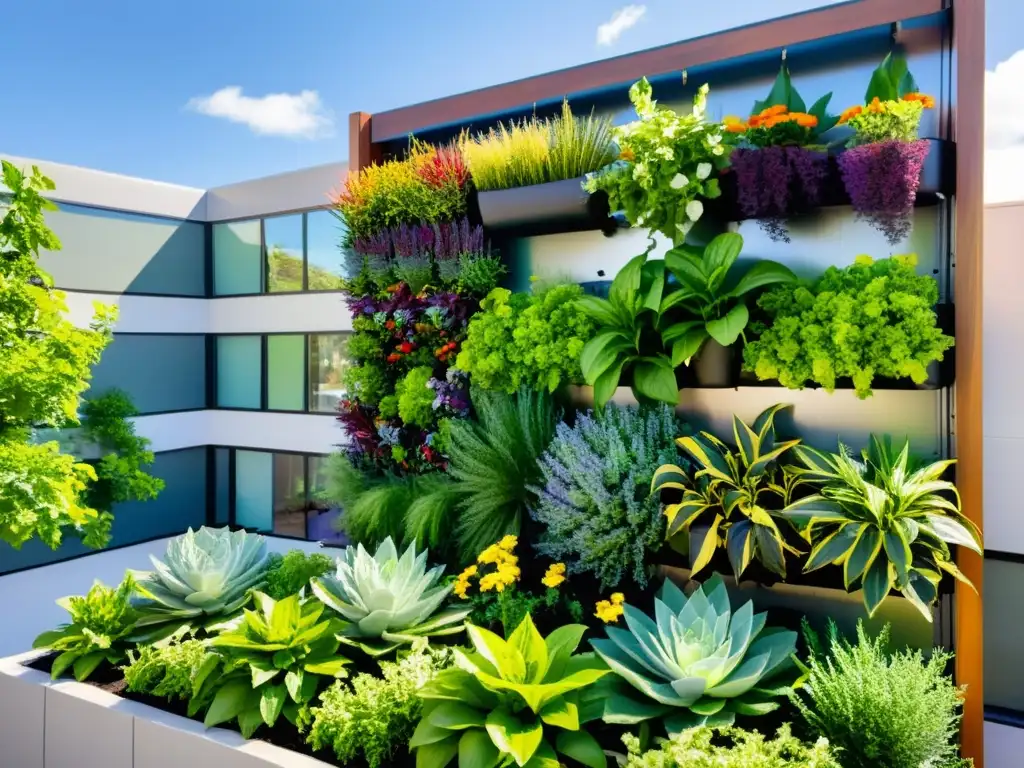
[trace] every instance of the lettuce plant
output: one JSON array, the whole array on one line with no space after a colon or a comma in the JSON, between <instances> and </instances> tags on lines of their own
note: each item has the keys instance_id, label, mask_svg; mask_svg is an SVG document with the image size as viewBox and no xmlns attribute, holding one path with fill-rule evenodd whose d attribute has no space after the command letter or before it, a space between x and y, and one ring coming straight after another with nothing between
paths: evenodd
<instances>
[{"instance_id":1,"label":"lettuce plant","mask_svg":"<svg viewBox=\"0 0 1024 768\"><path fill-rule=\"evenodd\" d=\"M39 635L33 642L33 648L47 648L59 653L51 666L51 677L55 679L71 666L76 680L86 680L102 662L117 664L123 661L130 644L129 636L134 629L137 615L130 598L136 585L129 574L117 588L110 588L97 581L85 596L72 596L59 599L56 603L70 613L71 622Z\"/></svg>"},{"instance_id":2,"label":"lettuce plant","mask_svg":"<svg viewBox=\"0 0 1024 768\"><path fill-rule=\"evenodd\" d=\"M573 655L586 629L583 625L565 625L543 639L528 615L506 640L482 628L470 625L467 630L475 651L471 654L455 649L455 666L441 672L418 693L424 701L422 718L409 744L416 750L418 768L443 768L457 757L460 766L555 765L562 755L591 768L606 768L606 758L597 741L581 727L600 716L600 707L581 693L609 672L592 654Z\"/></svg>"},{"instance_id":3,"label":"lettuce plant","mask_svg":"<svg viewBox=\"0 0 1024 768\"><path fill-rule=\"evenodd\" d=\"M341 641L359 648L371 656L380 656L423 637L456 634L464 629L463 621L470 611L469 607L453 607L438 611L451 592L452 587L439 584L445 567L426 568L427 551L417 554L415 545L410 545L400 557L392 540L388 537L372 556L360 544L348 547L338 559L336 573L311 580L312 592L325 604L345 619L339 631Z\"/></svg>"},{"instance_id":4,"label":"lettuce plant","mask_svg":"<svg viewBox=\"0 0 1024 768\"><path fill-rule=\"evenodd\" d=\"M535 548L539 553L566 563L571 574L591 573L599 579L603 591L614 588L628 578L646 587L649 556L661 548L665 539L665 520L657 500L650 495L650 482L658 466L676 459L675 437L685 429L667 404L646 410L607 405L603 412L578 415L573 427L559 423L556 434L539 463L544 480L530 515L546 528Z\"/></svg>"},{"instance_id":5,"label":"lettuce plant","mask_svg":"<svg viewBox=\"0 0 1024 768\"><path fill-rule=\"evenodd\" d=\"M827 738L820 737L812 744L803 742L792 734L791 727L787 724L781 727L774 738L770 739L757 732L733 727L711 728L704 726L687 730L661 743L647 752L642 751L639 738L630 734L623 738L629 752L623 768L842 768Z\"/></svg>"},{"instance_id":6,"label":"lettuce plant","mask_svg":"<svg viewBox=\"0 0 1024 768\"><path fill-rule=\"evenodd\" d=\"M191 529L170 541L163 561L150 555L155 571L134 573L137 593L143 598L137 605L139 613L137 640L151 642L171 635L206 627L235 613L249 601L249 590L261 586L269 563L264 537L239 530L234 532L226 528L210 528L203 526L197 532Z\"/></svg>"},{"instance_id":7,"label":"lettuce plant","mask_svg":"<svg viewBox=\"0 0 1024 768\"><path fill-rule=\"evenodd\" d=\"M282 714L295 725L301 711L313 700L325 679L345 677L348 660L338 655L340 622L333 618L323 618L324 606L317 600L296 595L277 601L258 591L254 593L255 610L245 609L243 615L226 626L208 643L213 652L194 673L193 692L188 709L189 717L206 708L204 724L210 727L236 719L243 737L248 738L263 724L273 726Z\"/></svg>"},{"instance_id":8,"label":"lettuce plant","mask_svg":"<svg viewBox=\"0 0 1024 768\"><path fill-rule=\"evenodd\" d=\"M778 463L800 440L776 441L774 419L777 413L790 406L779 404L765 410L749 425L733 416L734 450L710 433L680 437L676 443L689 454L696 470L692 476L680 466L667 464L656 469L651 488L654 493L670 489L683 493L680 501L666 505L664 512L668 520L668 537L690 531L697 522L710 527L691 567L695 575L710 564L712 557L720 546L726 549L735 575L738 579L754 559L782 577L786 575L785 552L798 553L787 541L774 519L790 501L793 491L801 482L800 477Z\"/></svg>"},{"instance_id":9,"label":"lettuce plant","mask_svg":"<svg viewBox=\"0 0 1024 768\"><path fill-rule=\"evenodd\" d=\"M784 386L796 390L814 382L831 393L843 377L850 377L859 398L871 396L871 385L876 376L897 379L908 378L919 385L928 379L928 365L941 359L955 341L937 326L935 307L939 297L937 281L931 276L915 274L916 256L908 255L876 260L860 255L850 267L829 267L820 278L810 283L795 283L776 286L761 296L757 303L769 320L755 327L760 336L744 347L744 368L754 372L760 380L777 380Z\"/></svg>"},{"instance_id":10,"label":"lettuce plant","mask_svg":"<svg viewBox=\"0 0 1024 768\"><path fill-rule=\"evenodd\" d=\"M334 561L329 557L321 553L307 553L299 549L293 549L283 555L275 553L270 555L269 563L265 579L266 583L264 591L275 600L279 600L308 588L310 579L324 574L334 569Z\"/></svg>"},{"instance_id":11,"label":"lettuce plant","mask_svg":"<svg viewBox=\"0 0 1024 768\"><path fill-rule=\"evenodd\" d=\"M655 620L628 604L623 606L628 630L608 626L608 638L590 641L595 651L627 685L604 700L604 721L629 725L661 717L670 735L697 725L732 725L736 715L764 715L779 708L776 699L792 687L777 683L777 678L789 668L797 637L795 632L766 627L766 614L755 614L749 601L733 613L722 578L717 573L688 598L671 580L666 580L655 600Z\"/></svg>"},{"instance_id":12,"label":"lettuce plant","mask_svg":"<svg viewBox=\"0 0 1024 768\"><path fill-rule=\"evenodd\" d=\"M173 700L188 700L192 695L194 677L209 654L206 642L193 639L189 639L181 642L158 646L152 645L141 645L134 651L128 651L128 664L122 668L128 691L147 694Z\"/></svg>"}]
</instances>

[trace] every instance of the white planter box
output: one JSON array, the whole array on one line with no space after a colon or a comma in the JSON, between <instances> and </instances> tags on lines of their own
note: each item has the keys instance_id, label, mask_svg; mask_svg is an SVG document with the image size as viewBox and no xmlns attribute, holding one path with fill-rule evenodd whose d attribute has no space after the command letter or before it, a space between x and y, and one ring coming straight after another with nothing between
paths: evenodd
<instances>
[{"instance_id":1,"label":"white planter box","mask_svg":"<svg viewBox=\"0 0 1024 768\"><path fill-rule=\"evenodd\" d=\"M219 768L323 768L329 764L258 740L245 741L237 732L216 728L206 730L202 724L140 703L121 698L93 686L66 680L51 681L47 674L24 666L40 653L34 652L0 660L0 763L11 768L169 768L212 766Z\"/></svg>"}]
</instances>

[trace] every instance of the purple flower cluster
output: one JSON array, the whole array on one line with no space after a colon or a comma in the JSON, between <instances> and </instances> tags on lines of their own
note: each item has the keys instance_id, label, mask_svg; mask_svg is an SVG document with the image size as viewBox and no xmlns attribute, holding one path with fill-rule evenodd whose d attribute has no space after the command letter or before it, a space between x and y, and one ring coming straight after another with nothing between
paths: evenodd
<instances>
[{"instance_id":1,"label":"purple flower cluster","mask_svg":"<svg viewBox=\"0 0 1024 768\"><path fill-rule=\"evenodd\" d=\"M464 218L460 221L435 224L433 228L434 240L434 256L439 268L441 278L450 281L457 277L462 256L475 256L482 255L484 251L484 232L482 226L471 227L468 219Z\"/></svg>"},{"instance_id":2,"label":"purple flower cluster","mask_svg":"<svg viewBox=\"0 0 1024 768\"><path fill-rule=\"evenodd\" d=\"M790 242L785 220L795 215L807 212L821 205L823 185L828 173L828 154L800 146L769 146L755 149L737 148L731 154L731 163L736 175L738 199L742 212L746 217L758 219L761 227L772 240Z\"/></svg>"},{"instance_id":3,"label":"purple flower cluster","mask_svg":"<svg viewBox=\"0 0 1024 768\"><path fill-rule=\"evenodd\" d=\"M465 418L469 416L470 406L468 376L465 372L452 368L446 372L445 380L433 378L428 381L427 386L435 391L436 395L433 404L433 409L444 416L454 416L460 418Z\"/></svg>"},{"instance_id":4,"label":"purple flower cluster","mask_svg":"<svg viewBox=\"0 0 1024 768\"><path fill-rule=\"evenodd\" d=\"M911 216L920 182L922 169L929 149L929 143L924 140L909 142L894 140L863 145L845 150L838 159L844 183L858 217L867 220L885 235L889 244L895 246L909 235L911 227Z\"/></svg>"}]
</instances>

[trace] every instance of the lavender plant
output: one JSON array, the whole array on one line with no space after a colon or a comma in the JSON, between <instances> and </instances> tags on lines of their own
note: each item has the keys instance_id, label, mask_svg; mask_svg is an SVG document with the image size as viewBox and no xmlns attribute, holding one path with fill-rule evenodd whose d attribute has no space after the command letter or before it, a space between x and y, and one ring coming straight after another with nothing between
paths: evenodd
<instances>
[{"instance_id":1,"label":"lavender plant","mask_svg":"<svg viewBox=\"0 0 1024 768\"><path fill-rule=\"evenodd\" d=\"M434 249L434 229L427 225L403 225L393 230L392 237L396 261L396 272L399 278L407 283L413 294L417 294L431 281L433 270L431 255Z\"/></svg>"},{"instance_id":2,"label":"lavender plant","mask_svg":"<svg viewBox=\"0 0 1024 768\"><path fill-rule=\"evenodd\" d=\"M547 527L536 549L539 553L566 564L570 573L592 573L601 583L602 589L612 589L629 577L646 587L648 555L661 547L665 537L665 522L658 500L650 496L650 483L655 471L662 463L679 461L673 440L687 431L668 404L646 410L608 405L602 412L577 415L574 427L560 422L553 440L539 462L545 485L536 490L538 499L531 507L531 518Z\"/></svg>"}]
</instances>

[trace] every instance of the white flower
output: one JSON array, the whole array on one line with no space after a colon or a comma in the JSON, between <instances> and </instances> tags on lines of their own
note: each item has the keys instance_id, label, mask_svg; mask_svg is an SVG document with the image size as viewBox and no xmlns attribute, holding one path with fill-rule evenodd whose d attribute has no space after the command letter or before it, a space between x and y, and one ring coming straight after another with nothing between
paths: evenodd
<instances>
[{"instance_id":1,"label":"white flower","mask_svg":"<svg viewBox=\"0 0 1024 768\"><path fill-rule=\"evenodd\" d=\"M665 160L670 161L674 159L674 153L671 147L661 146L654 150L654 153Z\"/></svg>"},{"instance_id":2,"label":"white flower","mask_svg":"<svg viewBox=\"0 0 1024 768\"><path fill-rule=\"evenodd\" d=\"M707 179L710 175L712 170L712 165L706 162L698 164L696 171L696 175L699 180L703 180Z\"/></svg>"},{"instance_id":3,"label":"white flower","mask_svg":"<svg viewBox=\"0 0 1024 768\"><path fill-rule=\"evenodd\" d=\"M677 230L678 228L684 237L685 237L694 225L692 221L687 221L681 224L676 224Z\"/></svg>"},{"instance_id":4,"label":"white flower","mask_svg":"<svg viewBox=\"0 0 1024 768\"><path fill-rule=\"evenodd\" d=\"M684 188L689 182L688 178L684 175L680 173L677 173L670 182L670 188L677 190Z\"/></svg>"},{"instance_id":5,"label":"white flower","mask_svg":"<svg viewBox=\"0 0 1024 768\"><path fill-rule=\"evenodd\" d=\"M712 134L707 137L707 141L709 145L713 147L717 145L721 142L722 138L721 134Z\"/></svg>"},{"instance_id":6,"label":"white flower","mask_svg":"<svg viewBox=\"0 0 1024 768\"><path fill-rule=\"evenodd\" d=\"M642 214L637 217L636 225L639 226L643 226L645 223L647 219L646 215Z\"/></svg>"},{"instance_id":7,"label":"white flower","mask_svg":"<svg viewBox=\"0 0 1024 768\"><path fill-rule=\"evenodd\" d=\"M724 148L720 145L714 146L712 150L712 154L719 156L724 153Z\"/></svg>"},{"instance_id":8,"label":"white flower","mask_svg":"<svg viewBox=\"0 0 1024 768\"><path fill-rule=\"evenodd\" d=\"M693 222L697 221L703 215L703 204L698 200L693 200L686 204L686 209L685 209L687 217Z\"/></svg>"},{"instance_id":9,"label":"white flower","mask_svg":"<svg viewBox=\"0 0 1024 768\"><path fill-rule=\"evenodd\" d=\"M633 179L636 180L646 177L648 173L646 164L642 162L639 162L635 164L633 171Z\"/></svg>"},{"instance_id":10,"label":"white flower","mask_svg":"<svg viewBox=\"0 0 1024 768\"><path fill-rule=\"evenodd\" d=\"M664 138L674 138L676 130L676 128L673 124L663 129L662 134Z\"/></svg>"}]
</instances>

